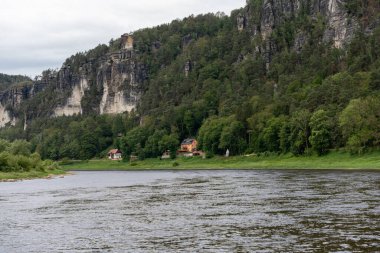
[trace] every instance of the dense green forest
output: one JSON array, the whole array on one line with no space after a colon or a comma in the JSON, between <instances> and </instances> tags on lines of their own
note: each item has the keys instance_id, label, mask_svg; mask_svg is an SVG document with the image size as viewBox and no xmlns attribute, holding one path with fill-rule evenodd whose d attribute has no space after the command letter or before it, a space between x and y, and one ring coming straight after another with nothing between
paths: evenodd
<instances>
[{"instance_id":1,"label":"dense green forest","mask_svg":"<svg viewBox=\"0 0 380 253\"><path fill-rule=\"evenodd\" d=\"M238 30L236 22L238 14L248 10L250 16L256 17L262 1L249 1L246 9L236 10L229 16L220 13L193 16L167 24L134 32L135 46L140 61L146 65L149 71L149 79L144 85L144 93L136 111L119 115L96 115L90 111L81 116L34 119L25 132L21 122L15 127L0 130L0 137L11 140L24 139L30 141L32 150L40 153L42 157L56 160L64 158L79 159L89 159L95 157L105 157L109 148L116 147L123 149L125 157L133 153L141 159L160 156L165 149L175 151L182 139L195 136L199 142L199 148L211 155L224 153L228 148L232 155L251 153L292 153L296 155L312 154L323 155L334 149L345 149L352 153L361 153L377 149L380 145L380 28L374 28L372 33L366 33L361 29L349 44L339 49L322 40L325 23L325 16L310 17L307 10L296 16L286 19L274 28L270 38L275 48L272 53L270 64L258 50L264 41L252 35L252 29ZM346 3L349 14L358 17L362 25L379 18L380 3L371 1L371 6L362 6L359 0ZM90 51L72 56L65 62L73 68L79 68L80 62L118 50L120 46L120 40L111 40L109 46L101 45ZM301 50L295 50L295 39L300 30L304 32L305 42Z\"/></svg>"},{"instance_id":2,"label":"dense green forest","mask_svg":"<svg viewBox=\"0 0 380 253\"><path fill-rule=\"evenodd\" d=\"M15 84L19 84L18 83L31 81L31 79L29 77L20 75L11 75L1 74L0 72L0 92L6 89Z\"/></svg>"}]
</instances>

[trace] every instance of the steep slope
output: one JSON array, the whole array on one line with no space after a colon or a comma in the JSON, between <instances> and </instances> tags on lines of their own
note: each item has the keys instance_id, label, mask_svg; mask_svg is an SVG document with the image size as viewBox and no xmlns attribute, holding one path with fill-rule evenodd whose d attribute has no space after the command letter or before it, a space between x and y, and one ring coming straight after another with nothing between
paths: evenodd
<instances>
[{"instance_id":1,"label":"steep slope","mask_svg":"<svg viewBox=\"0 0 380 253\"><path fill-rule=\"evenodd\" d=\"M330 44L336 48L343 48L348 45L359 30L370 34L377 25L376 12L378 5L375 1L362 8L371 9L372 12L364 11L360 14L351 12L353 0L291 0L287 1L271 0L247 0L247 6L241 10L233 12L231 18L221 15L212 17L208 15L196 18L191 17L181 22L175 21L171 25L138 31L133 35L124 35L109 47L102 45L88 52L78 54L68 59L59 71L45 71L40 78L31 85L8 90L1 98L2 113L0 115L3 127L7 120L24 119L30 120L36 117L44 116L57 117L57 116L92 113L101 114L129 112L137 107L144 90L148 89L148 94L156 87L143 84L148 80L148 71L152 74L149 81L155 83L159 71L177 61L182 61L183 69L179 71L187 77L196 64L200 57L194 56L189 48L214 36L220 36L224 32L230 36L234 42L241 45L226 46L226 54L233 52L227 64L252 57L256 60L264 61L266 70L270 72L270 65L276 53L291 48L298 53L312 40L316 43ZM38 100L39 108L33 106L35 94L41 91L56 93L53 100L44 105L44 101ZM142 108L153 102L143 98ZM317 25L321 26L318 35L313 34ZM280 34L288 28L285 34ZM11 117L4 117L8 113ZM277 40L280 36L282 41ZM177 77L182 80L183 76Z\"/></svg>"},{"instance_id":2,"label":"steep slope","mask_svg":"<svg viewBox=\"0 0 380 253\"><path fill-rule=\"evenodd\" d=\"M0 72L0 92L4 91L5 90L14 84L16 84L22 82L31 81L31 79L30 78L26 76L16 75L11 75L1 74Z\"/></svg>"},{"instance_id":3,"label":"steep slope","mask_svg":"<svg viewBox=\"0 0 380 253\"><path fill-rule=\"evenodd\" d=\"M155 157L182 139L191 136L198 136L200 147L212 153L223 153L228 148L232 154L247 152L290 152L301 154L322 146L318 151L322 153L331 148L352 147L354 151L379 146L376 110L371 108L370 103L376 103L380 87L380 3L376 1L342 0L250 0L245 7L234 11L228 16L222 13L193 16L152 28L139 30L84 53L79 53L67 59L59 71L46 71L33 83L6 90L1 97L3 125L7 122L16 123L16 129L27 129L21 133L11 129L4 130L5 136L21 136L35 141L36 146L51 147L54 142L53 156L48 149L45 156L55 159L66 156L84 159L99 153L111 143L124 147L127 153L133 152L142 156ZM60 127L62 122L72 125L82 135ZM357 114L359 104L369 115L362 116ZM370 119L367 124L352 125L348 123ZM99 130L94 135L86 125ZM60 116L76 115L80 116L69 118ZM121 114L123 116L98 116ZM67 150L78 150L72 153Z\"/></svg>"}]
</instances>

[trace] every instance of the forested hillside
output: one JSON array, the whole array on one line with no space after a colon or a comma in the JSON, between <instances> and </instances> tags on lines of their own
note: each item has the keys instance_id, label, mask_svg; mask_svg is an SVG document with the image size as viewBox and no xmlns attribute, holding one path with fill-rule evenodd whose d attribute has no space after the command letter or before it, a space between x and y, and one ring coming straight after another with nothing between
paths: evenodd
<instances>
[{"instance_id":1,"label":"forested hillside","mask_svg":"<svg viewBox=\"0 0 380 253\"><path fill-rule=\"evenodd\" d=\"M31 81L31 79L29 77L20 75L11 75L1 74L0 72L0 92L8 88L13 85L18 83Z\"/></svg>"},{"instance_id":2,"label":"forested hillside","mask_svg":"<svg viewBox=\"0 0 380 253\"><path fill-rule=\"evenodd\" d=\"M33 118L25 128L25 122L19 121L16 126L0 129L0 137L12 140L22 138L31 142L33 149L39 152L43 158L58 159L64 158L87 159L97 156L104 157L110 147L122 148L125 156L133 153L141 158L156 157L166 150L175 150L183 138L196 137L202 150L210 154L223 154L228 148L233 155L248 153L291 153L298 155L315 153L321 156L333 149L345 149L355 154L380 148L380 2L376 0L316 1L278 1L250 0L244 8L234 11L228 16L222 13L193 16L167 24L133 32L134 60L139 63L137 75L141 74L137 107L131 111L120 114L101 115L93 109L103 91L96 85L87 90L81 103L83 114L74 116L50 117L48 113L40 113L39 108L50 100L41 94L39 102L22 108L33 111ZM72 56L66 62L74 73L81 73L81 62L88 62L119 50L122 43L120 38L86 52ZM125 85L124 89L130 90L132 86Z\"/></svg>"}]
</instances>

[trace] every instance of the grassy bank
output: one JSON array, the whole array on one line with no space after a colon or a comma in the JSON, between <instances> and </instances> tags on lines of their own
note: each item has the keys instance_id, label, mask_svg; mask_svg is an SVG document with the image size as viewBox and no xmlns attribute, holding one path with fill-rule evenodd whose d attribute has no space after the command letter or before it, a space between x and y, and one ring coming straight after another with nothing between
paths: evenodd
<instances>
[{"instance_id":1,"label":"grassy bank","mask_svg":"<svg viewBox=\"0 0 380 253\"><path fill-rule=\"evenodd\" d=\"M380 169L380 152L371 153L359 156L353 156L347 153L339 153L335 152L322 157L314 156L308 156L298 157L287 155L261 157L253 156L248 157L244 156L226 158L222 157L215 157L210 159L194 158L179 158L171 160L147 159L143 161L138 161L129 163L118 161L100 160L80 161L70 162L62 166L64 170L139 170L182 169Z\"/></svg>"},{"instance_id":2,"label":"grassy bank","mask_svg":"<svg viewBox=\"0 0 380 253\"><path fill-rule=\"evenodd\" d=\"M55 170L43 171L36 171L36 170L20 172L0 172L0 182L9 181L19 180L28 179L47 178L48 178L55 175L61 175L65 173L65 171L57 169L53 169Z\"/></svg>"}]
</instances>

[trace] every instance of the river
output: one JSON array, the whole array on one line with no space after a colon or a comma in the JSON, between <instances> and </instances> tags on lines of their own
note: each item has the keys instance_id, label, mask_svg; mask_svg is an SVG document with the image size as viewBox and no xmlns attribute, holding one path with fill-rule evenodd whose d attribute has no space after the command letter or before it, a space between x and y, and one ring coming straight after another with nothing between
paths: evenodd
<instances>
[{"instance_id":1,"label":"river","mask_svg":"<svg viewBox=\"0 0 380 253\"><path fill-rule=\"evenodd\" d=\"M92 172L77 172L63 178L0 183L0 253L47 252L380 252L380 172L365 171L256 170L244 171L228 171Z\"/></svg>"}]
</instances>

